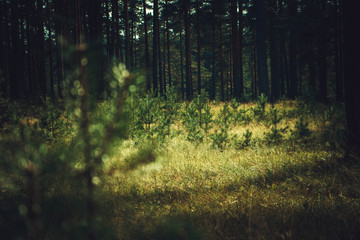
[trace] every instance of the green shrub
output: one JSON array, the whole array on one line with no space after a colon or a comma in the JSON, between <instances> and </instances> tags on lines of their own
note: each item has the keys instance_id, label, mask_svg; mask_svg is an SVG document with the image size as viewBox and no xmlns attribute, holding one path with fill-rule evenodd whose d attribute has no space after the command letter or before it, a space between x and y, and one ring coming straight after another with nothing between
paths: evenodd
<instances>
[{"instance_id":1,"label":"green shrub","mask_svg":"<svg viewBox=\"0 0 360 240\"><path fill-rule=\"evenodd\" d=\"M268 143L274 143L274 144L278 145L280 141L284 138L284 134L287 131L288 127L279 128L279 124L283 119L283 117L273 105L270 110L270 121L272 128L271 126L270 132L265 133L265 138Z\"/></svg>"}]
</instances>

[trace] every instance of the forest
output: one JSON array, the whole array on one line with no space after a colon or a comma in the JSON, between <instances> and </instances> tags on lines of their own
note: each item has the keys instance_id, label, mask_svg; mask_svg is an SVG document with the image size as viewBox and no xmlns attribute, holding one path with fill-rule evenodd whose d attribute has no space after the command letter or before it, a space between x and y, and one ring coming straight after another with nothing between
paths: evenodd
<instances>
[{"instance_id":1,"label":"forest","mask_svg":"<svg viewBox=\"0 0 360 240\"><path fill-rule=\"evenodd\" d=\"M212 240L251 239L360 239L360 38L356 31L359 21L357 3L344 0L72 0L0 0L0 239L52 240L57 239L171 240L206 239Z\"/></svg>"}]
</instances>

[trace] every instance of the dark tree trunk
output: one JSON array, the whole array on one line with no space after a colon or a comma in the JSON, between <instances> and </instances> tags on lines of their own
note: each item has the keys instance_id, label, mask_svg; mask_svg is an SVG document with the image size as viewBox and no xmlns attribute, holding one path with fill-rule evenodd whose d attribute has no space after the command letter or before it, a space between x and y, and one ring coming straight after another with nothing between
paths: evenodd
<instances>
[{"instance_id":1,"label":"dark tree trunk","mask_svg":"<svg viewBox=\"0 0 360 240\"><path fill-rule=\"evenodd\" d=\"M119 38L119 9L118 0L112 0L112 12L113 30L112 39L114 47L115 56L117 61L120 61L120 52L119 43L120 45Z\"/></svg>"},{"instance_id":2,"label":"dark tree trunk","mask_svg":"<svg viewBox=\"0 0 360 240\"><path fill-rule=\"evenodd\" d=\"M57 77L57 91L59 98L63 98L63 93L62 91L64 79L65 78L64 73L64 48L63 50L64 43L65 27L63 21L65 20L63 20L66 16L66 11L64 7L66 3L60 0L54 0L54 12L57 17L57 19L55 22L56 47Z\"/></svg>"},{"instance_id":3,"label":"dark tree trunk","mask_svg":"<svg viewBox=\"0 0 360 240\"><path fill-rule=\"evenodd\" d=\"M144 22L144 26L145 44L145 66L146 84L146 91L149 91L151 88L151 84L149 74L150 63L149 56L149 50L148 31L147 21L146 6L146 0L143 0L143 8L144 16L143 14Z\"/></svg>"},{"instance_id":4,"label":"dark tree trunk","mask_svg":"<svg viewBox=\"0 0 360 240\"><path fill-rule=\"evenodd\" d=\"M166 34L167 40L166 38L167 54L167 63L168 77L168 81L169 87L172 87L172 83L171 68L171 63L170 58L171 60L170 45L170 39L169 22L168 1L166 0Z\"/></svg>"},{"instance_id":5,"label":"dark tree trunk","mask_svg":"<svg viewBox=\"0 0 360 240\"><path fill-rule=\"evenodd\" d=\"M271 70L271 99L272 101L276 101L279 99L280 95L280 88L279 67L279 57L278 53L279 51L278 40L277 21L277 16L273 16L272 23L273 26L276 26L271 30L270 37L270 50Z\"/></svg>"},{"instance_id":6,"label":"dark tree trunk","mask_svg":"<svg viewBox=\"0 0 360 240\"><path fill-rule=\"evenodd\" d=\"M239 0L239 75L240 79L239 84L239 90L240 96L243 96L244 94L244 82L243 63L243 0Z\"/></svg>"},{"instance_id":7,"label":"dark tree trunk","mask_svg":"<svg viewBox=\"0 0 360 240\"><path fill-rule=\"evenodd\" d=\"M183 62L183 48L182 41L183 43L182 34L182 25L180 22L180 63L181 79L181 86L182 100L186 99L185 98L184 79Z\"/></svg>"},{"instance_id":8,"label":"dark tree trunk","mask_svg":"<svg viewBox=\"0 0 360 240\"><path fill-rule=\"evenodd\" d=\"M335 71L336 77L335 75L336 83L336 100L339 102L343 100L343 93L342 64L342 35L342 11L341 0L337 0L337 27L336 25L337 30L335 36L335 63L336 73Z\"/></svg>"},{"instance_id":9,"label":"dark tree trunk","mask_svg":"<svg viewBox=\"0 0 360 240\"><path fill-rule=\"evenodd\" d=\"M89 10L88 14L89 30L89 55L88 53L89 64L87 68L88 85L89 89L89 93L99 99L103 98L103 96L105 89L104 72L105 66L105 62L103 50L103 45L102 22L102 15L101 0L89 0L88 3Z\"/></svg>"},{"instance_id":10,"label":"dark tree trunk","mask_svg":"<svg viewBox=\"0 0 360 240\"><path fill-rule=\"evenodd\" d=\"M225 100L224 91L224 67L223 50L223 38L222 21L222 14L220 14L219 17L219 24L220 40L219 51L220 51L219 55L220 59L219 58L220 64L220 87L221 101L223 101Z\"/></svg>"},{"instance_id":11,"label":"dark tree trunk","mask_svg":"<svg viewBox=\"0 0 360 240\"><path fill-rule=\"evenodd\" d=\"M8 60L9 45L8 20L8 7L6 2L4 1L0 3L0 15L5 17L0 18L0 79L4 79L0 83L0 93L4 97L8 97L8 71L9 67Z\"/></svg>"},{"instance_id":12,"label":"dark tree trunk","mask_svg":"<svg viewBox=\"0 0 360 240\"><path fill-rule=\"evenodd\" d=\"M295 23L294 23L290 25L289 46L289 82L288 97L291 99L295 99L295 98L298 94L298 89L297 84L298 86L297 71L297 32ZM292 18L296 17L297 13L296 14L297 10L296 0L289 0L288 8L289 16L290 17Z\"/></svg>"},{"instance_id":13,"label":"dark tree trunk","mask_svg":"<svg viewBox=\"0 0 360 240\"><path fill-rule=\"evenodd\" d=\"M185 32L185 52L186 68L185 66L186 74L186 96L187 100L191 100L192 98L192 91L193 93L192 86L192 77L191 56L191 41L190 36L191 38L190 25L190 0L184 0L184 12Z\"/></svg>"},{"instance_id":14,"label":"dark tree trunk","mask_svg":"<svg viewBox=\"0 0 360 240\"><path fill-rule=\"evenodd\" d=\"M199 96L201 93L201 85L202 87L201 78L201 55L200 50L201 52L200 39L200 13L199 4L199 0L196 0L196 28L197 52L197 69L198 73L197 76L197 80L198 86L197 84L197 89Z\"/></svg>"},{"instance_id":15,"label":"dark tree trunk","mask_svg":"<svg viewBox=\"0 0 360 240\"><path fill-rule=\"evenodd\" d=\"M359 20L359 15L358 10L351 1L343 1L344 33L344 78L345 100L347 123L347 132L349 152L351 154L355 154L353 157L358 161L360 161L360 113L359 109L360 103L360 96L359 92L360 86L360 44L359 46L360 39L360 35L355 33Z\"/></svg>"},{"instance_id":16,"label":"dark tree trunk","mask_svg":"<svg viewBox=\"0 0 360 240\"><path fill-rule=\"evenodd\" d=\"M37 0L37 11L38 15L36 17L36 35L37 57L37 78L38 76L40 95L43 97L45 97L47 93L47 82L45 68L45 53L44 55L45 45L44 26L42 17L43 1L41 0Z\"/></svg>"},{"instance_id":17,"label":"dark tree trunk","mask_svg":"<svg viewBox=\"0 0 360 240\"><path fill-rule=\"evenodd\" d=\"M320 37L319 42L320 40L319 49L319 95L320 101L325 102L327 102L327 50L327 42L325 30L326 29L322 28L320 30ZM324 18L325 4L324 0L321 0L321 7L320 5L321 13L321 18L324 24Z\"/></svg>"},{"instance_id":18,"label":"dark tree trunk","mask_svg":"<svg viewBox=\"0 0 360 240\"><path fill-rule=\"evenodd\" d=\"M125 63L126 67L130 69L131 65L130 48L130 30L129 13L128 0L124 0L124 7L125 33Z\"/></svg>"},{"instance_id":19,"label":"dark tree trunk","mask_svg":"<svg viewBox=\"0 0 360 240\"><path fill-rule=\"evenodd\" d=\"M257 65L257 52L256 45L254 45L253 48L253 55L252 53L253 59L253 72L252 89L252 99L255 100L257 98L258 94L258 77L257 72L258 74Z\"/></svg>"},{"instance_id":20,"label":"dark tree trunk","mask_svg":"<svg viewBox=\"0 0 360 240\"><path fill-rule=\"evenodd\" d=\"M10 71L10 80L9 84L10 90L10 96L15 99L20 99L22 95L20 91L21 90L21 86L20 82L21 74L19 70L21 66L21 53L20 51L21 47L19 30L20 26L19 20L20 12L19 7L17 1L11 3L11 40Z\"/></svg>"},{"instance_id":21,"label":"dark tree trunk","mask_svg":"<svg viewBox=\"0 0 360 240\"><path fill-rule=\"evenodd\" d=\"M256 35L258 66L258 76L259 94L263 93L264 94L269 97L269 83L268 79L267 60L267 53L266 40L265 27L264 4L264 0L257 0L256 3Z\"/></svg>"},{"instance_id":22,"label":"dark tree trunk","mask_svg":"<svg viewBox=\"0 0 360 240\"><path fill-rule=\"evenodd\" d=\"M233 70L233 77L234 91L234 95L238 100L241 96L240 91L240 80L239 59L239 42L238 37L239 37L238 33L237 16L238 18L237 11L237 0L231 0L230 14L231 18L231 27L232 47L232 54L233 60L232 58Z\"/></svg>"},{"instance_id":23,"label":"dark tree trunk","mask_svg":"<svg viewBox=\"0 0 360 240\"><path fill-rule=\"evenodd\" d=\"M216 45L215 28L216 19L215 10L215 4L213 1L212 12L212 19L213 21L211 25L212 31L212 69L211 86L210 95L210 99L213 100L215 99L216 91L216 77L215 73L216 69L215 70L216 60L216 54L215 43ZM222 85L221 87L223 87Z\"/></svg>"},{"instance_id":24,"label":"dark tree trunk","mask_svg":"<svg viewBox=\"0 0 360 240\"><path fill-rule=\"evenodd\" d=\"M53 48L52 43L53 45L52 30L52 23L53 21L51 17L49 20L48 18L48 29L49 35L48 39L49 43L48 42L49 54L49 69L50 87L50 95L53 100L55 99L54 82L53 62ZM46 0L46 4L48 8L52 8L49 4L49 0Z\"/></svg>"},{"instance_id":25,"label":"dark tree trunk","mask_svg":"<svg viewBox=\"0 0 360 240\"><path fill-rule=\"evenodd\" d=\"M161 53L161 35L159 32L159 73L162 74L160 78L159 77L160 83L160 91L161 95L165 96L166 90L166 50L166 43L165 38L166 40L166 32L165 25L163 32L163 50ZM161 30L161 25L160 28ZM163 60L163 64L162 62Z\"/></svg>"},{"instance_id":26,"label":"dark tree trunk","mask_svg":"<svg viewBox=\"0 0 360 240\"><path fill-rule=\"evenodd\" d=\"M158 47L159 37L158 35L159 31L159 17L158 0L154 0L153 15L153 62L152 66L153 80L153 89L155 94L157 95L158 93L158 57L159 45Z\"/></svg>"},{"instance_id":27,"label":"dark tree trunk","mask_svg":"<svg viewBox=\"0 0 360 240\"><path fill-rule=\"evenodd\" d=\"M107 56L110 61L112 59L114 54L113 37L112 38L113 33L112 29L110 27L112 19L111 20L110 14L110 10L109 1L105 1L105 5L106 21L106 32L107 50Z\"/></svg>"},{"instance_id":28,"label":"dark tree trunk","mask_svg":"<svg viewBox=\"0 0 360 240\"><path fill-rule=\"evenodd\" d=\"M314 50L315 52L314 46L313 39L314 38L310 39L309 54L308 66L309 70L309 90L312 92L314 92L316 87L315 88L316 77L316 73L314 65Z\"/></svg>"}]
</instances>

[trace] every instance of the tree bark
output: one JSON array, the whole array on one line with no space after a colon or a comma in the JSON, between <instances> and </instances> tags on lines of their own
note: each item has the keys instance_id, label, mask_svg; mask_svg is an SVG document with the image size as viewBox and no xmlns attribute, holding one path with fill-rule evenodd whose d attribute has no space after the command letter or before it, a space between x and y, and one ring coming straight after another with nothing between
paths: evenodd
<instances>
[{"instance_id":1,"label":"tree bark","mask_svg":"<svg viewBox=\"0 0 360 240\"><path fill-rule=\"evenodd\" d=\"M271 97L269 95L269 85L267 65L267 54L266 39L265 28L264 5L264 0L257 0L256 3L256 37L257 49L258 71L258 76L259 94L264 93L267 97Z\"/></svg>"},{"instance_id":2,"label":"tree bark","mask_svg":"<svg viewBox=\"0 0 360 240\"><path fill-rule=\"evenodd\" d=\"M240 97L244 95L244 80L243 61L243 0L239 0L239 42L239 73L240 77L239 86L239 91Z\"/></svg>"},{"instance_id":3,"label":"tree bark","mask_svg":"<svg viewBox=\"0 0 360 240\"><path fill-rule=\"evenodd\" d=\"M289 46L289 82L288 97L291 99L295 99L295 98L298 94L298 89L297 84L298 86L297 71L297 32L295 23L294 23L290 25ZM296 0L289 0L288 8L289 16L292 19L296 17L297 13L296 14L297 10Z\"/></svg>"},{"instance_id":4,"label":"tree bark","mask_svg":"<svg viewBox=\"0 0 360 240\"><path fill-rule=\"evenodd\" d=\"M153 89L156 96L158 93L158 47L159 49L158 43L159 21L159 17L158 0L154 0L153 13L153 61L152 65L153 81Z\"/></svg>"},{"instance_id":5,"label":"tree bark","mask_svg":"<svg viewBox=\"0 0 360 240\"><path fill-rule=\"evenodd\" d=\"M360 44L359 46L360 36L353 30L357 29L357 25L359 18L358 9L354 7L353 2L349 1L343 1L344 30L344 78L345 100L347 123L347 134L349 151L349 155L353 157L358 161L360 161L360 113L359 109L360 103L360 96L359 92L360 86Z\"/></svg>"},{"instance_id":6,"label":"tree bark","mask_svg":"<svg viewBox=\"0 0 360 240\"><path fill-rule=\"evenodd\" d=\"M237 16L237 0L231 0L230 12L231 22L231 26L232 46L232 53L233 61L232 59L233 67L233 75L234 93L234 97L238 99L241 97L240 90L240 80L239 59L239 42L238 37L239 37L238 33Z\"/></svg>"},{"instance_id":7,"label":"tree bark","mask_svg":"<svg viewBox=\"0 0 360 240\"><path fill-rule=\"evenodd\" d=\"M199 96L201 93L201 85L202 87L201 78L201 55L200 50L201 52L200 39L200 13L199 4L199 0L196 0L196 28L197 52L197 72L198 70L197 77L197 88Z\"/></svg>"},{"instance_id":8,"label":"tree bark","mask_svg":"<svg viewBox=\"0 0 360 240\"><path fill-rule=\"evenodd\" d=\"M192 75L191 56L192 56L191 51L191 46L190 19L190 0L184 0L184 12L185 32L185 52L186 68L185 66L186 74L186 96L187 100L191 100L192 98L192 91L193 93L192 86Z\"/></svg>"},{"instance_id":9,"label":"tree bark","mask_svg":"<svg viewBox=\"0 0 360 240\"><path fill-rule=\"evenodd\" d=\"M151 87L151 84L149 76L150 61L149 58L149 50L148 31L147 21L146 6L146 0L143 0L143 8L144 16L143 14L144 22L144 28L145 46L145 66L146 84L146 91L149 91Z\"/></svg>"}]
</instances>

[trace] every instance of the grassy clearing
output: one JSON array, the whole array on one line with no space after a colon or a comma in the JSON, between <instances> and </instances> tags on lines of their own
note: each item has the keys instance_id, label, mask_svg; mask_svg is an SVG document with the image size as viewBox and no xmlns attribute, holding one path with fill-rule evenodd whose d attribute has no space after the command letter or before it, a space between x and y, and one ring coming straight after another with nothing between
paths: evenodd
<instances>
[{"instance_id":1,"label":"grassy clearing","mask_svg":"<svg viewBox=\"0 0 360 240\"><path fill-rule=\"evenodd\" d=\"M193 115L194 122L185 122L186 118L182 114L186 109L185 104L181 105L170 127L161 127L165 118L160 118L146 125L140 122L137 126L130 125L131 136L112 143L111 151L102 158L103 163L93 179L96 189L98 222L97 231L106 233L107 239L299 239L357 239L360 235L360 162L352 162L345 156L344 131L344 119L342 109L323 105L307 105L294 101L283 101L274 105L282 118L276 125L276 129L285 129L278 141L269 141L269 132L275 126L271 119L272 106L267 105L262 119L255 115L257 103L249 103L238 106L238 110L243 109L249 116L249 121L232 120L228 122L222 121L224 104L210 104L213 122L209 132L205 132L197 123L198 115ZM40 114L19 117L20 122L34 120L30 127L38 127L37 136L50 138L56 135L59 139L48 141L47 150L28 139L29 143L21 143L25 150L20 156L17 146L2 140L3 150L13 149L15 155L5 163L0 175L2 212L14 218L14 213L21 213L11 224L0 221L0 228L7 231L18 228L27 230L26 201L28 192L23 192L29 182L28 173L34 173L39 182L37 196L43 210L39 217L47 227L47 239L65 239L86 233L86 215L87 187L82 176L84 167L82 162L81 145L75 137L78 129L65 115L46 114L46 119ZM113 111L105 101L93 115L94 124L90 128L94 132L93 145L102 135L101 118L109 119L107 113ZM23 163L21 157L30 159L40 170L35 172L30 164L15 171L7 171L13 163ZM227 135L219 140L227 143L223 145L214 145L214 134L224 128ZM239 144L248 129L252 134L247 144ZM304 118L307 125L299 128L299 118ZM160 116L166 116L168 109L155 113ZM200 135L189 138L189 131L195 131ZM55 121L56 125L52 124L50 130L45 123ZM68 135L65 129L72 126L72 133ZM109 235L112 231L106 229L116 229L116 235ZM310 135L300 131L309 128ZM137 112L133 109L130 116L136 116ZM21 232L20 236L26 236L26 231ZM6 130L12 126L5 124ZM6 132L2 138L8 138ZM300 132L294 133L297 128Z\"/></svg>"},{"instance_id":2,"label":"grassy clearing","mask_svg":"<svg viewBox=\"0 0 360 240\"><path fill-rule=\"evenodd\" d=\"M160 147L155 150L156 160L152 163L142 166L125 174L120 173L112 175L104 181L104 186L116 200L114 218L121 227L119 231L125 239L141 239L146 236L150 239L169 239L170 235L178 239L197 239L201 236L205 239L354 239L359 236L360 210L360 172L359 165L347 165L340 163L344 156L341 150L330 147L327 141L323 142L324 129L328 123L318 123L321 117L314 117L310 122L309 126L314 133L309 144L304 147L290 140L290 132L285 135L286 141L278 145L263 143L264 133L270 128L262 123L253 122L246 126L233 126L230 133L241 135L248 129L252 132L254 141L251 146L239 150L231 146L222 150L211 147L210 139L206 138L201 144L190 143L183 135L170 138ZM114 149L107 163L109 168L122 168L126 160L140 150L131 139ZM296 111L293 103L284 102L275 106L285 112ZM296 117L287 117L282 124L294 128ZM215 116L220 112L221 106L212 106ZM171 226L177 226L174 230Z\"/></svg>"}]
</instances>

